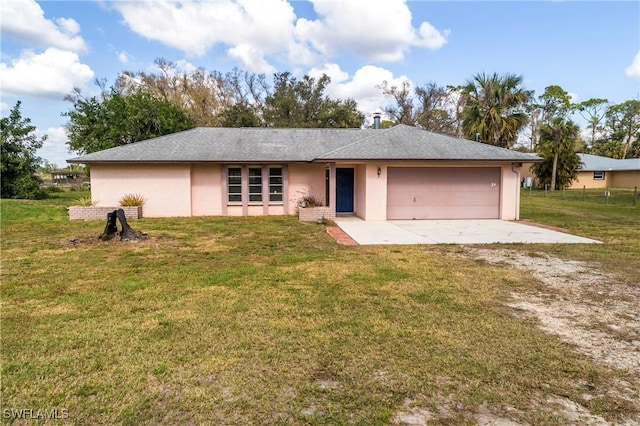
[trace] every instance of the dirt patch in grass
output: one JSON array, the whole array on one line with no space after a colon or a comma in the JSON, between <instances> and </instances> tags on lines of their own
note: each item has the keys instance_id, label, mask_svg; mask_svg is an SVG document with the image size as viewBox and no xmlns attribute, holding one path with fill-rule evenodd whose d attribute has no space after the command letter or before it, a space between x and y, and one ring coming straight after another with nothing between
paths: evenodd
<instances>
[{"instance_id":1,"label":"dirt patch in grass","mask_svg":"<svg viewBox=\"0 0 640 426\"><path fill-rule=\"evenodd\" d=\"M640 291L636 285L622 281L615 274L601 271L597 266L585 262L562 259L542 252L478 248L466 248L463 254L494 264L507 266L528 272L536 279L532 286L514 289L507 304L516 316L535 318L542 329L559 337L574 346L575 350L590 357L597 362L622 371L627 374L628 380L619 380L606 390L593 389L589 384L585 384L584 403L597 409L597 399L605 393L616 396L622 404L637 406L640 399ZM548 402L556 406L567 418L582 424L608 424L604 419L569 400L557 398ZM625 424L638 424L640 418L635 418Z\"/></svg>"},{"instance_id":2,"label":"dirt patch in grass","mask_svg":"<svg viewBox=\"0 0 640 426\"><path fill-rule=\"evenodd\" d=\"M177 248L185 244L170 236L165 235L151 236L148 235L143 238L130 241L122 241L117 237L107 241L101 241L97 235L80 235L52 241L52 245L57 248L62 249L92 248L111 247L115 248L120 247L128 249L132 247L160 248L164 247ZM204 244L214 246L215 242L211 240L207 240Z\"/></svg>"}]
</instances>

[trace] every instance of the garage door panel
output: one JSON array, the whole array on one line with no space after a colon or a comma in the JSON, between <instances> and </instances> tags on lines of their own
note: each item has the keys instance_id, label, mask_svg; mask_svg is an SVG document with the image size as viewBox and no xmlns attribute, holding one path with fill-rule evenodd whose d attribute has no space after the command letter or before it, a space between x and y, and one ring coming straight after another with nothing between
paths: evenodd
<instances>
[{"instance_id":1,"label":"garage door panel","mask_svg":"<svg viewBox=\"0 0 640 426\"><path fill-rule=\"evenodd\" d=\"M428 209L414 209L411 216L406 215L407 210L402 208L394 207L389 208L388 213L388 219L391 220L407 219L424 220L447 219L495 219L495 208L492 206L478 206L474 207L474 212L473 216L461 215L459 206L439 206L438 210Z\"/></svg>"},{"instance_id":2,"label":"garage door panel","mask_svg":"<svg viewBox=\"0 0 640 426\"><path fill-rule=\"evenodd\" d=\"M435 192L431 193L427 196L421 195L415 196L411 193L389 195L390 204L401 206L422 206L445 205L460 206L495 205L494 201L483 193L459 191L454 196L449 192Z\"/></svg>"},{"instance_id":3,"label":"garage door panel","mask_svg":"<svg viewBox=\"0 0 640 426\"><path fill-rule=\"evenodd\" d=\"M500 190L499 186L500 178L500 168L388 168L387 215L388 219L459 219L482 218L499 218Z\"/></svg>"}]
</instances>

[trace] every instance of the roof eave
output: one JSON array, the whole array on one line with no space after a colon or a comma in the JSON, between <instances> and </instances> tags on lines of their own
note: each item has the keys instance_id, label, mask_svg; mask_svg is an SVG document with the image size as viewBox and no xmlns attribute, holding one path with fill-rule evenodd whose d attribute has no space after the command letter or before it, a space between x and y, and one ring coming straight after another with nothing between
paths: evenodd
<instances>
[{"instance_id":1,"label":"roof eave","mask_svg":"<svg viewBox=\"0 0 640 426\"><path fill-rule=\"evenodd\" d=\"M191 164L195 163L202 164L270 164L293 163L309 163L314 161L312 160L289 160L285 159L267 160L87 160L71 159L66 161L70 164L128 164Z\"/></svg>"},{"instance_id":2,"label":"roof eave","mask_svg":"<svg viewBox=\"0 0 640 426\"><path fill-rule=\"evenodd\" d=\"M499 159L491 158L493 159L463 158L451 158L447 159L439 158L318 158L312 161L315 162L491 162L514 163L531 163L544 161L544 159L537 157L539 158L523 159L519 158L505 159Z\"/></svg>"}]
</instances>

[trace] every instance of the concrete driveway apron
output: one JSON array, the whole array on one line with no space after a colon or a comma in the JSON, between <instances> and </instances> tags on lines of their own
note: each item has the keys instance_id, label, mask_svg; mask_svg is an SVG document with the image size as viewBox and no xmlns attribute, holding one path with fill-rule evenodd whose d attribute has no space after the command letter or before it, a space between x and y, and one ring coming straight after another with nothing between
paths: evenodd
<instances>
[{"instance_id":1,"label":"concrete driveway apron","mask_svg":"<svg viewBox=\"0 0 640 426\"><path fill-rule=\"evenodd\" d=\"M600 243L599 241L522 223L497 220L411 220L364 221L356 217L338 217L335 221L338 226L360 245L391 244L480 244L503 243Z\"/></svg>"}]
</instances>

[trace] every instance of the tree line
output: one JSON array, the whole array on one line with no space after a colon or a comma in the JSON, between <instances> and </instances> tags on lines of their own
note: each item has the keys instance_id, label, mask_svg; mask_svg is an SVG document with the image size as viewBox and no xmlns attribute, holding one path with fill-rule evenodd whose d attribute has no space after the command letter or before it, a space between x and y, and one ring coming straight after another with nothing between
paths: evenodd
<instances>
[{"instance_id":1,"label":"tree line","mask_svg":"<svg viewBox=\"0 0 640 426\"><path fill-rule=\"evenodd\" d=\"M296 78L289 72L275 73L270 83L265 75L235 69L226 73L199 68L189 71L180 70L177 64L163 59L156 59L157 72L123 71L112 87L108 87L105 80L96 81L101 93L86 98L78 88L64 98L73 106L62 115L67 117L68 146L73 151L84 154L201 126L238 127L358 128L364 126L365 118L354 99L334 99L326 94L330 80L329 76ZM442 86L432 82L413 87L406 81L397 86L383 80L377 87L391 102L384 110L387 119L382 123L383 127L401 124L416 126L426 130L468 139L500 147L538 153L545 161L535 165L538 182L553 189L569 186L580 168L579 152L618 158L640 158L640 100L629 100L615 105L604 99L592 99L574 104L569 94L561 86L548 86L540 96L524 87L522 75L478 73L461 86ZM26 173L41 161L34 154L44 141L35 138L30 121L21 117L19 101L8 117L2 119L2 197L26 197L33 193L36 184L28 185L24 182L38 182L34 173ZM585 138L573 118L579 115L586 121Z\"/></svg>"},{"instance_id":2,"label":"tree line","mask_svg":"<svg viewBox=\"0 0 640 426\"><path fill-rule=\"evenodd\" d=\"M640 157L640 100L629 100L615 105L605 99L595 98L575 103L571 101L571 96L561 86L549 85L539 97L532 91L523 87L523 77L512 74L499 75L479 73L461 86L440 86L432 82L413 88L406 82L399 86L392 86L385 82L379 87L394 102L384 110L391 119L390 125L400 123L417 126L432 131L474 140L505 148L512 148L519 142L516 149L537 154L545 160L533 166L539 185L548 185L552 190L568 186L576 177L581 165L578 153L586 153L620 159ZM586 137L582 136L579 127L573 119L574 115L581 115L586 122Z\"/></svg>"}]
</instances>

